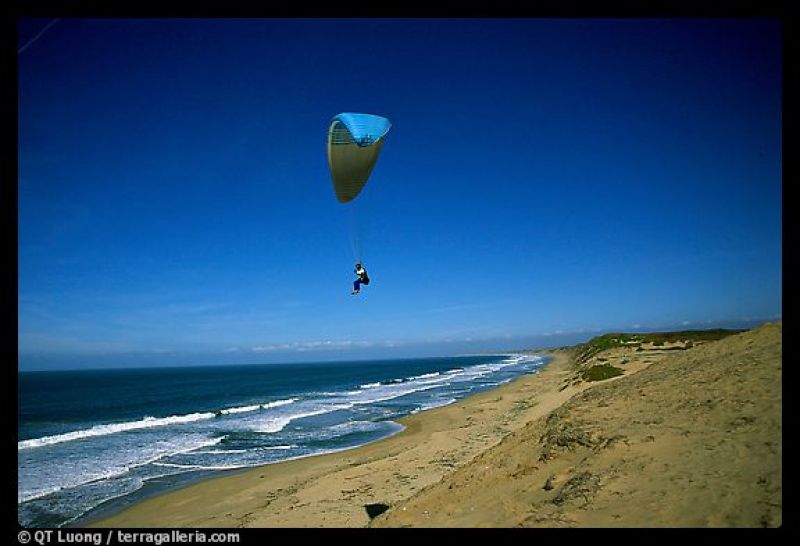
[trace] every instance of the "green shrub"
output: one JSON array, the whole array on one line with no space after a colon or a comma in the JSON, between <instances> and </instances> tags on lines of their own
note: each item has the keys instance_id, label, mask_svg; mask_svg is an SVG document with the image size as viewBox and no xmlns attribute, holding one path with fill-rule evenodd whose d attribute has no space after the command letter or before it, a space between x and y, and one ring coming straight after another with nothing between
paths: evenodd
<instances>
[{"instance_id":1,"label":"green shrub","mask_svg":"<svg viewBox=\"0 0 800 546\"><path fill-rule=\"evenodd\" d=\"M636 347L636 352L642 352L641 343L652 343L656 346L662 346L667 342L671 343L680 342L686 343L687 349L692 341L714 341L728 336L746 331L745 329L715 329L711 330L688 330L678 331L630 334L620 333L610 333L595 337L584 343L575 346L572 358L573 364L579 367L592 357L608 349L621 346Z\"/></svg>"},{"instance_id":2,"label":"green shrub","mask_svg":"<svg viewBox=\"0 0 800 546\"><path fill-rule=\"evenodd\" d=\"M583 379L587 381L598 381L608 379L612 377L618 376L623 374L623 370L613 366L603 364L605 365L592 366L585 370L582 375Z\"/></svg>"}]
</instances>

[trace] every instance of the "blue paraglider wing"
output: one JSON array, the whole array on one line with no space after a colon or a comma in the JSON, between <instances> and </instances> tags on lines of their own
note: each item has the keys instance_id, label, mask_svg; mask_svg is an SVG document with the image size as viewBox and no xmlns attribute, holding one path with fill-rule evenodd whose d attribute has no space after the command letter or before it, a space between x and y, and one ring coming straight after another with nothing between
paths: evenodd
<instances>
[{"instance_id":1,"label":"blue paraglider wing","mask_svg":"<svg viewBox=\"0 0 800 546\"><path fill-rule=\"evenodd\" d=\"M341 113L334 117L332 121L340 121L349 134L353 142L358 145L363 147L371 145L386 135L391 127L390 121L383 117L375 115L356 113Z\"/></svg>"},{"instance_id":2,"label":"blue paraglider wing","mask_svg":"<svg viewBox=\"0 0 800 546\"><path fill-rule=\"evenodd\" d=\"M340 113L332 119L328 133L328 159L335 192L338 200L343 203L349 202L358 195L368 180L383 144L384 138L391 126L389 120L380 116L357 113Z\"/></svg>"}]
</instances>

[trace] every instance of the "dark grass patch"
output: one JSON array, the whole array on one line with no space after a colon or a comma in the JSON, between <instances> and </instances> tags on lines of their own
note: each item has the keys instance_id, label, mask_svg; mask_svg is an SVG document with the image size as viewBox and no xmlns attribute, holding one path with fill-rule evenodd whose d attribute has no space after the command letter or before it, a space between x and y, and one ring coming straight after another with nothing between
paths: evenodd
<instances>
[{"instance_id":1,"label":"dark grass patch","mask_svg":"<svg viewBox=\"0 0 800 546\"><path fill-rule=\"evenodd\" d=\"M600 482L598 477L593 475L588 472L582 472L568 480L557 494L552 500L553 504L562 505L566 502L576 499L583 499L587 504L590 499L600 488Z\"/></svg>"},{"instance_id":2,"label":"dark grass patch","mask_svg":"<svg viewBox=\"0 0 800 546\"><path fill-rule=\"evenodd\" d=\"M608 365L591 366L583 372L582 377L587 381L598 381L608 379L617 376L622 375L623 370L614 366Z\"/></svg>"},{"instance_id":3,"label":"dark grass patch","mask_svg":"<svg viewBox=\"0 0 800 546\"><path fill-rule=\"evenodd\" d=\"M579 364L587 362L590 358L603 351L617 347L631 347L638 351L642 350L641 343L651 343L655 346L662 346L666 343L684 342L687 348L694 344L693 342L704 342L715 341L731 335L741 333L747 329L711 329L709 330L686 330L665 332L639 333L632 334L626 333L610 333L595 337L584 343L575 346L574 361Z\"/></svg>"}]
</instances>

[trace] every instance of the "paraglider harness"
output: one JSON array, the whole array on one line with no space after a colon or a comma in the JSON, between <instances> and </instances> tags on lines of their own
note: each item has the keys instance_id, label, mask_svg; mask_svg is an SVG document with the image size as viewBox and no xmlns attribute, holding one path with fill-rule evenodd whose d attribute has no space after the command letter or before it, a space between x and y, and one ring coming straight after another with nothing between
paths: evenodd
<instances>
[{"instance_id":1,"label":"paraglider harness","mask_svg":"<svg viewBox=\"0 0 800 546\"><path fill-rule=\"evenodd\" d=\"M360 292L360 287L362 284L367 285L369 284L369 278L366 272L366 269L359 263L357 263L357 266L354 271L359 277L353 282L353 289L352 294L355 295Z\"/></svg>"}]
</instances>

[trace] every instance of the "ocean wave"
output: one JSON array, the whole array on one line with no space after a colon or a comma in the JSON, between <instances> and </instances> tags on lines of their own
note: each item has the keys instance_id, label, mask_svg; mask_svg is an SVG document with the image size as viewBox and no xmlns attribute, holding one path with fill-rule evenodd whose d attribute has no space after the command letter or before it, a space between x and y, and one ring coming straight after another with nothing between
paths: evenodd
<instances>
[{"instance_id":1,"label":"ocean wave","mask_svg":"<svg viewBox=\"0 0 800 546\"><path fill-rule=\"evenodd\" d=\"M457 401L455 398L450 398L443 400L438 400L430 402L426 404L421 405L420 407L413 410L410 413L414 414L419 412L444 406L451 404Z\"/></svg>"},{"instance_id":2,"label":"ocean wave","mask_svg":"<svg viewBox=\"0 0 800 546\"><path fill-rule=\"evenodd\" d=\"M352 407L353 403L340 404L303 412L279 416L260 421L253 430L260 433L277 433L284 429L287 425L293 421L301 418L319 415L343 409L348 409Z\"/></svg>"},{"instance_id":3,"label":"ocean wave","mask_svg":"<svg viewBox=\"0 0 800 546\"><path fill-rule=\"evenodd\" d=\"M499 363L492 365L481 365L449 370L445 373L437 372L427 373L402 379L397 379L376 383L363 384L359 390L339 392L341 399L351 405L366 405L390 400L423 391L447 386L455 382L466 382L490 374L505 366Z\"/></svg>"},{"instance_id":4,"label":"ocean wave","mask_svg":"<svg viewBox=\"0 0 800 546\"><path fill-rule=\"evenodd\" d=\"M170 425L194 422L215 417L213 412L203 412L184 415L157 418L148 416L140 420L119 423L96 425L88 429L21 441L18 442L18 450L22 450L60 443L107 435L134 430Z\"/></svg>"},{"instance_id":5,"label":"ocean wave","mask_svg":"<svg viewBox=\"0 0 800 546\"><path fill-rule=\"evenodd\" d=\"M248 452L248 449L221 449L217 450L201 450L188 452L192 455L201 454L214 454L212 455L220 454L243 453Z\"/></svg>"},{"instance_id":6,"label":"ocean wave","mask_svg":"<svg viewBox=\"0 0 800 546\"><path fill-rule=\"evenodd\" d=\"M386 401L422 391L437 388L445 385L448 383L440 382L442 383L428 384L421 384L415 385L409 388L391 389L369 393L374 395L368 398L354 399L351 401L352 405L363 405Z\"/></svg>"},{"instance_id":7,"label":"ocean wave","mask_svg":"<svg viewBox=\"0 0 800 546\"><path fill-rule=\"evenodd\" d=\"M170 425L190 423L215 418L218 412L197 412L192 414L178 415L159 418L148 416L136 421L95 425L88 429L79 430L66 433L25 440L18 442L18 450L28 449L67 442L130 431ZM244 406L222 409L218 413L223 415L236 414L256 411L284 406L296 402L296 397L272 402L265 404Z\"/></svg>"},{"instance_id":8,"label":"ocean wave","mask_svg":"<svg viewBox=\"0 0 800 546\"><path fill-rule=\"evenodd\" d=\"M221 443L225 437L216 437L218 438L205 439L192 445L185 445L160 452L144 460L120 464L104 471L97 471L76 475L72 475L56 484L51 484L27 490L18 490L18 504L44 497L61 490L119 477L137 468L151 464L156 464L161 459L189 452L195 449L207 448Z\"/></svg>"},{"instance_id":9,"label":"ocean wave","mask_svg":"<svg viewBox=\"0 0 800 546\"><path fill-rule=\"evenodd\" d=\"M220 413L224 415L231 414L243 413L284 406L296 402L298 398L291 398L289 399L279 400L264 404L252 405L229 408L220 410Z\"/></svg>"},{"instance_id":10,"label":"ocean wave","mask_svg":"<svg viewBox=\"0 0 800 546\"><path fill-rule=\"evenodd\" d=\"M355 420L341 423L328 427L328 431L337 436L354 432L374 430L381 427L384 423L379 421Z\"/></svg>"},{"instance_id":11,"label":"ocean wave","mask_svg":"<svg viewBox=\"0 0 800 546\"><path fill-rule=\"evenodd\" d=\"M206 450L202 450L187 452L191 455L203 454L216 455L220 455L244 453L255 451L288 450L299 447L293 444L291 445L263 446L261 447L246 449L228 449Z\"/></svg>"},{"instance_id":12,"label":"ocean wave","mask_svg":"<svg viewBox=\"0 0 800 546\"><path fill-rule=\"evenodd\" d=\"M433 373L428 373L417 376L413 376L409 378L408 379L408 380L413 381L413 380L426 379L438 377L440 374L440 372L431 372Z\"/></svg>"},{"instance_id":13,"label":"ocean wave","mask_svg":"<svg viewBox=\"0 0 800 546\"><path fill-rule=\"evenodd\" d=\"M250 464L226 465L211 466L205 465L192 465L188 464L166 463L159 463L157 462L153 465L163 467L187 470L223 470L236 469L250 466L254 466Z\"/></svg>"}]
</instances>

